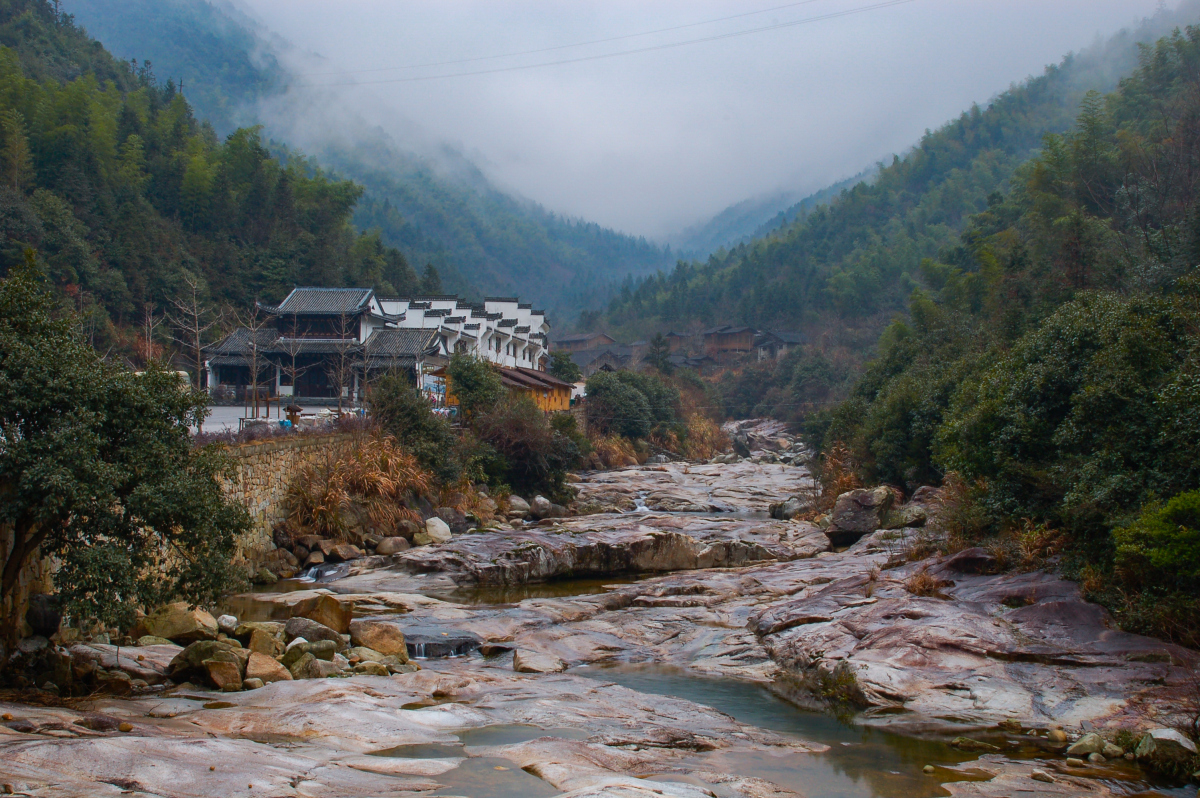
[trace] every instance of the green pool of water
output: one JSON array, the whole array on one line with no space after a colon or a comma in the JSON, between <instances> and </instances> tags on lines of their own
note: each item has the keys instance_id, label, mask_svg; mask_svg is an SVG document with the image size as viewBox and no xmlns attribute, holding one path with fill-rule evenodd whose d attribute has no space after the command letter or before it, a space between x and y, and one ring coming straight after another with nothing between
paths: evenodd
<instances>
[{"instance_id":1,"label":"green pool of water","mask_svg":"<svg viewBox=\"0 0 1200 798\"><path fill-rule=\"evenodd\" d=\"M757 776L807 796L826 798L930 798L949 794L939 786L944 782L983 778L983 774L971 774L969 763L977 757L954 749L942 740L901 735L881 729L844 723L824 714L802 710L769 692L765 687L742 681L702 677L676 669L653 666L624 666L574 669L574 674L616 683L639 692L671 696L710 706L744 723L798 739L830 746L828 753L775 755L764 752L713 752L695 757L697 768ZM1115 792L1129 795L1194 797L1195 787L1177 789L1155 788L1132 766L1126 780L1104 781ZM1006 754L1028 759L1042 754L1033 744L1008 745ZM934 765L933 775L923 773L924 765ZM990 740L1004 746L1003 737ZM952 773L947 767L958 766Z\"/></svg>"},{"instance_id":2,"label":"green pool of water","mask_svg":"<svg viewBox=\"0 0 1200 798\"><path fill-rule=\"evenodd\" d=\"M443 591L423 591L425 595L445 601L467 605L491 605L514 604L527 599L550 598L563 598L606 593L612 586L636 583L648 575L629 574L599 578L564 579L546 582L507 586L475 586Z\"/></svg>"}]
</instances>

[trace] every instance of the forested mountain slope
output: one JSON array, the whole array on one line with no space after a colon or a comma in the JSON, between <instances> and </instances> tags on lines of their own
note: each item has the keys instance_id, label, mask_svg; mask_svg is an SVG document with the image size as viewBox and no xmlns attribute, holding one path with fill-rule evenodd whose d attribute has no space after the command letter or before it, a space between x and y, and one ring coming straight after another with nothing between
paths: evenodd
<instances>
[{"instance_id":1,"label":"forested mountain slope","mask_svg":"<svg viewBox=\"0 0 1200 798\"><path fill-rule=\"evenodd\" d=\"M1045 135L1066 132L1072 125L1080 101L1088 90L1109 91L1137 65L1137 42L1151 40L1180 19L1192 21L1200 15L1200 4L1189 2L1177 13L1162 12L1138 30L1121 34L1063 62L1000 95L986 107L973 107L958 119L925 136L912 152L882 168L872 181L860 183L781 230L700 263L679 263L671 273L655 275L635 285L627 285L609 307L608 325L637 334L669 327L730 322L822 331L882 323L903 306L916 284L920 260L955 246L966 219L986 208L991 194L1005 192L1014 169L1041 148Z\"/></svg>"},{"instance_id":2,"label":"forested mountain slope","mask_svg":"<svg viewBox=\"0 0 1200 798\"><path fill-rule=\"evenodd\" d=\"M254 129L239 129L222 141L210 127L197 121L174 85L157 83L149 72L117 60L44 0L0 0L0 232L3 236L0 265L5 270L34 247L55 286L88 317L98 345L131 351L131 330L147 312L158 316L190 281L198 282L202 301L247 306L258 298L278 298L295 283L372 286L386 292L414 290L417 279L400 251L384 246L377 235L358 234L349 220L362 188L325 174L298 157L284 164L272 157Z\"/></svg>"},{"instance_id":3,"label":"forested mountain slope","mask_svg":"<svg viewBox=\"0 0 1200 798\"><path fill-rule=\"evenodd\" d=\"M812 440L857 464L864 478L910 487L948 479L952 533L963 546L983 537L983 545L1029 564L1049 556L1079 577L1086 592L1111 606L1123 626L1200 646L1200 266L1200 27L1191 27L1143 50L1138 71L1107 97L1089 93L1069 134L1047 138L1043 152L1016 171L1007 195L992 197L986 210L969 218L952 260L925 260L919 267L922 286L909 300L909 315L888 326L875 359L843 405L807 419Z\"/></svg>"},{"instance_id":4,"label":"forested mountain slope","mask_svg":"<svg viewBox=\"0 0 1200 798\"><path fill-rule=\"evenodd\" d=\"M362 229L379 229L384 243L401 248L418 268L433 262L446 279L447 288L491 294L519 294L535 303L572 314L583 308L603 306L624 276L649 274L675 262L669 249L586 222L560 217L533 203L496 190L469 160L449 149L433 157L419 156L387 131L363 126L351 117L327 147L308 139L305 149L323 165L367 188L354 216ZM195 0L62 0L62 7L120 57L150 60L159 78L183 78L186 93L201 118L211 119L221 135L234 125L264 122L266 134L286 148L293 145L286 125L272 126L280 114L259 115L259 102L266 97L287 106L286 88L293 79L280 65L275 52L287 46L224 4Z\"/></svg>"},{"instance_id":5,"label":"forested mountain slope","mask_svg":"<svg viewBox=\"0 0 1200 798\"><path fill-rule=\"evenodd\" d=\"M754 239L763 237L780 228L788 225L817 206L829 203L845 190L873 177L875 167L801 198L794 192L781 192L735 203L705 222L692 226L671 241L682 258L703 259L723 248L731 248Z\"/></svg>"}]
</instances>

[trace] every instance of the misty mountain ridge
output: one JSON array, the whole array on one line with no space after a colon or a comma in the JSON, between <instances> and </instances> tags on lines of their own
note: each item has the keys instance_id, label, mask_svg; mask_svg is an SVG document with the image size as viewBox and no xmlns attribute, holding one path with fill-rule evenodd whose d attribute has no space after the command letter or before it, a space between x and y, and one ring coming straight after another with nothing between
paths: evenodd
<instances>
[{"instance_id":1,"label":"misty mountain ridge","mask_svg":"<svg viewBox=\"0 0 1200 798\"><path fill-rule=\"evenodd\" d=\"M911 291L920 286L919 268L925 258L953 259L965 222L1008 194L1015 171L1041 151L1047 135L1063 134L1074 128L1079 107L1089 91L1108 93L1138 68L1144 46L1180 26L1200 20L1200 0L1190 0L1174 11L1161 9L1155 16L1047 67L1043 74L1014 85L984 106L976 105L936 130L928 131L912 149L878 169L873 178L825 194L829 200L794 216L773 231L763 228L752 238L700 261L680 262L670 274L656 274L623 288L600 323L621 337L644 338L658 331L730 323L806 331L832 341L842 340L858 357L871 349L882 326L904 308Z\"/></svg>"},{"instance_id":2,"label":"misty mountain ridge","mask_svg":"<svg viewBox=\"0 0 1200 798\"><path fill-rule=\"evenodd\" d=\"M446 288L469 295L514 294L561 314L602 307L623 278L651 273L675 263L670 248L548 211L536 202L497 188L474 162L454 146L422 137L415 126L398 125L399 134L336 105L337 125L328 122L333 95L288 91L302 80L291 63L320 62L319 57L301 52L226 2L198 0L64 0L61 7L118 57L150 62L159 81L183 81L185 94L203 118L222 136L238 127L261 124L277 153L303 152L314 164L360 183L367 189L354 211L354 223L365 229L378 229L386 245L399 247L418 270L431 263L441 272Z\"/></svg>"},{"instance_id":3,"label":"misty mountain ridge","mask_svg":"<svg viewBox=\"0 0 1200 798\"><path fill-rule=\"evenodd\" d=\"M728 207L709 220L690 226L679 234L668 239L668 243L676 249L679 257L686 259L704 259L723 248L729 249L759 238L763 238L789 225L801 216L819 205L830 202L843 191L861 182L867 182L879 171L877 165L864 170L856 175L807 195L800 191L782 190L743 200Z\"/></svg>"}]
</instances>

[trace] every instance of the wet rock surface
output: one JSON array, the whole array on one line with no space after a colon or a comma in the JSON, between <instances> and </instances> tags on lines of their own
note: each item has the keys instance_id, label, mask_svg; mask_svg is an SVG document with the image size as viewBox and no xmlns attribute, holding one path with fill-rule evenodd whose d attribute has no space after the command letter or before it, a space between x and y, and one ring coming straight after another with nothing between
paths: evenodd
<instances>
[{"instance_id":1,"label":"wet rock surface","mask_svg":"<svg viewBox=\"0 0 1200 798\"><path fill-rule=\"evenodd\" d=\"M807 473L794 466L744 462L713 466L679 463L585 475L577 487L592 507L643 504L656 510L554 519L521 530L454 534L445 542L347 562L348 577L309 589L239 597L237 645L208 639L192 644L191 655L175 644L130 648L84 647L98 667L161 685L178 663L177 682L214 668L254 690L224 693L192 683L129 698L100 698L81 709L0 705L0 780L30 795L244 796L483 795L459 784L478 766L486 784L515 784L510 795L772 798L814 793L777 776L789 767L807 768L826 745L737 720L700 703L620 687L595 666L646 666L763 685L802 704L819 705L827 676L843 663L866 710L857 718L884 733L901 726L980 743L932 765L910 757L903 786L889 788L888 773L870 774L859 795L1068 796L1127 794L1120 780L1136 777L1136 765L1119 756L1100 764L1066 765L1066 748L1113 753L1082 732L1153 715L1180 683L1191 652L1117 631L1103 610L1082 600L1075 585L1044 573L997 575L986 551L890 567L918 528L867 532L846 551L834 552L823 529L809 523L766 519L767 506L807 490ZM625 580L563 596L553 579L623 575ZM938 597L909 594L905 580L923 568L941 584ZM494 587L547 583L516 602L484 600ZM1004 757L1015 739L1035 741L1041 758L1026 761ZM871 524L893 525L895 507L875 512ZM757 446L780 436L770 430L745 440ZM79 720L103 716L119 724Z\"/></svg>"}]
</instances>

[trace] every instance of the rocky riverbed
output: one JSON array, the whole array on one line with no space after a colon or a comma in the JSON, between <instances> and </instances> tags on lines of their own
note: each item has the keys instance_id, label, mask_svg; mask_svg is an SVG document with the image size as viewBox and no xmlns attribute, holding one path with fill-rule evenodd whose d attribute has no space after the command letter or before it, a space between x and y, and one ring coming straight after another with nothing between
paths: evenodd
<instances>
[{"instance_id":1,"label":"rocky riverbed","mask_svg":"<svg viewBox=\"0 0 1200 798\"><path fill-rule=\"evenodd\" d=\"M804 468L774 462L789 444L775 427L746 433L744 444L776 443L734 463L671 463L583 475L578 505L592 514L452 537L451 541L350 562L347 576L324 585L292 583L229 600L247 648L269 644L251 634L254 621L273 621L270 644L311 646L308 676L359 672L351 678L281 678L249 691L217 692L198 678L163 689L182 647L154 639L139 647L87 646L100 668L139 680L135 694L53 706L0 703L0 779L10 791L29 795L250 796L697 796L899 796L1126 795L1151 788L1125 751L1078 760L1064 755L1089 732L1166 726L1196 664L1193 652L1117 631L1103 610L1082 600L1075 585L1043 572L999 575L981 549L912 563L899 556L920 528L878 530L835 552L826 529L803 521L769 519L767 506L812 491ZM371 622L403 629L407 651L383 664L351 666L352 639L332 643L328 653L282 629L282 620L315 613L332 627L354 618L357 642ZM923 596L909 589L918 573L931 588ZM853 713L854 725L844 726L824 712ZM897 507L890 517L924 517Z\"/></svg>"}]
</instances>

